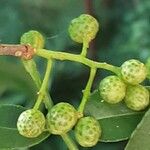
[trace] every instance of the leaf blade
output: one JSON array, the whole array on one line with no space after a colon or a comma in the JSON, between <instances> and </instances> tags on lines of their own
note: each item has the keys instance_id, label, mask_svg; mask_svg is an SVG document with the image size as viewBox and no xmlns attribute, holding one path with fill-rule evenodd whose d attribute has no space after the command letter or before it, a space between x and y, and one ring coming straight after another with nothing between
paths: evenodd
<instances>
[{"instance_id":1,"label":"leaf blade","mask_svg":"<svg viewBox=\"0 0 150 150\"><path fill-rule=\"evenodd\" d=\"M150 148L150 108L144 116L142 120L137 127L131 136L131 137L125 149L126 150L141 150L141 149L145 150L149 150Z\"/></svg>"},{"instance_id":2,"label":"leaf blade","mask_svg":"<svg viewBox=\"0 0 150 150\"><path fill-rule=\"evenodd\" d=\"M33 139L22 137L24 136L19 135L18 131L17 130L17 129L6 128L4 127L0 127L0 147L1 147L0 149L8 149L21 148L30 147L37 144L41 142L48 137L47 133L44 133L39 136L39 137Z\"/></svg>"},{"instance_id":3,"label":"leaf blade","mask_svg":"<svg viewBox=\"0 0 150 150\"><path fill-rule=\"evenodd\" d=\"M113 104L109 104L101 100L98 89L90 96L90 97L85 109L85 113L93 116L99 121L102 128L102 136L100 140L100 141L105 142L116 142L128 139L135 128L140 121L145 112L144 111L140 112L137 112L133 111L126 107L126 105L122 102L123 103Z\"/></svg>"}]
</instances>

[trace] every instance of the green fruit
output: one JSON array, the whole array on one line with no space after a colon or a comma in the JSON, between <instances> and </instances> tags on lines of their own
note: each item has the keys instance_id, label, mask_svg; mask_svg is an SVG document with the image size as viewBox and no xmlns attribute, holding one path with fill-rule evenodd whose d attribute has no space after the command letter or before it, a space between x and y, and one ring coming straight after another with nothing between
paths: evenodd
<instances>
[{"instance_id":1,"label":"green fruit","mask_svg":"<svg viewBox=\"0 0 150 150\"><path fill-rule=\"evenodd\" d=\"M21 135L29 138L33 138L38 136L44 131L45 127L45 118L42 112L39 111L34 109L29 109L31 110L27 110L21 113L19 117L17 122L17 126L18 130Z\"/></svg>"},{"instance_id":2,"label":"green fruit","mask_svg":"<svg viewBox=\"0 0 150 150\"><path fill-rule=\"evenodd\" d=\"M51 133L55 134L60 135L69 131L75 124L78 118L77 112L73 106L68 103L60 102L62 103L59 103L52 107L52 108L48 114L47 117L48 127Z\"/></svg>"},{"instance_id":3,"label":"green fruit","mask_svg":"<svg viewBox=\"0 0 150 150\"><path fill-rule=\"evenodd\" d=\"M134 111L139 111L145 109L149 104L149 91L144 87L140 85L131 85L127 87L126 95L125 98L125 102L127 106L131 109L136 110Z\"/></svg>"},{"instance_id":4,"label":"green fruit","mask_svg":"<svg viewBox=\"0 0 150 150\"><path fill-rule=\"evenodd\" d=\"M71 22L68 30L70 35L71 39L75 41L75 42L82 43L85 41L89 42L93 39L95 38L96 34L97 33L99 29L99 25L96 19L93 17L87 14L83 14L78 17L72 20Z\"/></svg>"},{"instance_id":5,"label":"green fruit","mask_svg":"<svg viewBox=\"0 0 150 150\"><path fill-rule=\"evenodd\" d=\"M109 103L114 104L119 102L122 101L125 96L126 89L126 85L125 84L119 77L115 76L109 76L105 78L100 82L99 88L100 94L100 95L102 98L104 100Z\"/></svg>"},{"instance_id":6,"label":"green fruit","mask_svg":"<svg viewBox=\"0 0 150 150\"><path fill-rule=\"evenodd\" d=\"M144 64L141 62L137 60L133 59L129 60L123 63L121 67L121 72L123 80L128 83L134 85L141 83L146 78L147 74L147 70Z\"/></svg>"},{"instance_id":7,"label":"green fruit","mask_svg":"<svg viewBox=\"0 0 150 150\"><path fill-rule=\"evenodd\" d=\"M32 30L30 31L29 31L23 34L21 37L20 43L23 44L28 44L37 49L39 48L43 48L44 46L45 41L43 35L37 31Z\"/></svg>"},{"instance_id":8,"label":"green fruit","mask_svg":"<svg viewBox=\"0 0 150 150\"><path fill-rule=\"evenodd\" d=\"M98 141L101 135L101 129L99 123L95 118L91 117L84 117L80 119L75 127L75 137L77 141L81 146L86 147L91 147L97 144Z\"/></svg>"}]
</instances>

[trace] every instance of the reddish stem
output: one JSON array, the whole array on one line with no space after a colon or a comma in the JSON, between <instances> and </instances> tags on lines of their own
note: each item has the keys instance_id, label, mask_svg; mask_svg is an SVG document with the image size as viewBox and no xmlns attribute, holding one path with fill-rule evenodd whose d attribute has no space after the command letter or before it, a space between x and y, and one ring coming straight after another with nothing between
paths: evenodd
<instances>
[{"instance_id":1,"label":"reddish stem","mask_svg":"<svg viewBox=\"0 0 150 150\"><path fill-rule=\"evenodd\" d=\"M85 7L86 13L90 14L91 16L93 12L93 4L92 0L85 0Z\"/></svg>"},{"instance_id":2,"label":"reddish stem","mask_svg":"<svg viewBox=\"0 0 150 150\"><path fill-rule=\"evenodd\" d=\"M85 9L86 13L87 13L94 16L94 14L93 9L94 11L93 6L93 1L91 0L87 0L83 1L85 2ZM94 40L92 41L91 42L89 46L90 47L89 52L89 56L94 59L96 58L96 54L95 45L95 41Z\"/></svg>"},{"instance_id":3,"label":"reddish stem","mask_svg":"<svg viewBox=\"0 0 150 150\"><path fill-rule=\"evenodd\" d=\"M18 57L28 60L32 58L35 53L35 49L29 45L18 45L4 44L0 44L0 55L9 55Z\"/></svg>"}]
</instances>

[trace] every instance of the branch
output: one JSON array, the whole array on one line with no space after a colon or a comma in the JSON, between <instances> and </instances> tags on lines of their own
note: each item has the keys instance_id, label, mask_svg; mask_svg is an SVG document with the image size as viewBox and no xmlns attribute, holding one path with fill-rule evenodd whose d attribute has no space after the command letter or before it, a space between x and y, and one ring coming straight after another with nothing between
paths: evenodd
<instances>
[{"instance_id":1,"label":"branch","mask_svg":"<svg viewBox=\"0 0 150 150\"><path fill-rule=\"evenodd\" d=\"M18 45L4 44L0 44L0 55L9 55L19 57L23 59L28 60L32 58L35 53L35 49L29 45Z\"/></svg>"},{"instance_id":2,"label":"branch","mask_svg":"<svg viewBox=\"0 0 150 150\"><path fill-rule=\"evenodd\" d=\"M101 62L94 61L84 57L82 55L74 54L63 52L58 52L50 50L42 49L37 49L36 51L36 55L47 59L53 59L62 60L60 61L66 60L78 62L90 67L91 68L102 68L113 72L118 75L120 75L120 67L114 66L113 65Z\"/></svg>"}]
</instances>

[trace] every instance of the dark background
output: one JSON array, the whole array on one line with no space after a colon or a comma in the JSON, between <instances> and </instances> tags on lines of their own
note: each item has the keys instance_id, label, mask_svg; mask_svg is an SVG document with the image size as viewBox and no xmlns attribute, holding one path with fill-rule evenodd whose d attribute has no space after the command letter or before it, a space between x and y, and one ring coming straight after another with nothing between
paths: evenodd
<instances>
[{"instance_id":1,"label":"dark background","mask_svg":"<svg viewBox=\"0 0 150 150\"><path fill-rule=\"evenodd\" d=\"M0 0L0 43L8 43L15 44L19 43L22 34L32 29L40 32L45 36L46 42L46 48L51 50L62 51L73 53L81 53L81 45L70 40L68 33L68 25L71 20L83 13L88 13L94 16L100 22L100 29L96 38L91 44L88 54L88 57L94 60L105 62L119 66L126 60L133 58L135 58L145 62L150 54L150 0L72 0L54 0L56 1L48 0ZM29 76L25 71L19 59L10 57L2 56L4 57L0 57L0 104L18 104L30 108L32 107L36 98L36 88ZM50 86L51 95L55 103L62 101L68 101L78 107L82 94L81 91L85 87L90 69L78 63L68 62L57 62L54 63ZM54 136L39 145L29 149L34 150L50 150L52 149L59 150L67 149L60 137ZM115 150L122 150L124 146L125 142L119 142L121 143L107 144L101 143L91 149L113 150L113 145ZM102 78L110 73L100 69L97 74L94 82L93 89L97 88L99 82ZM42 78L46 65L46 60L36 57L35 59L38 64L38 68Z\"/></svg>"}]
</instances>

